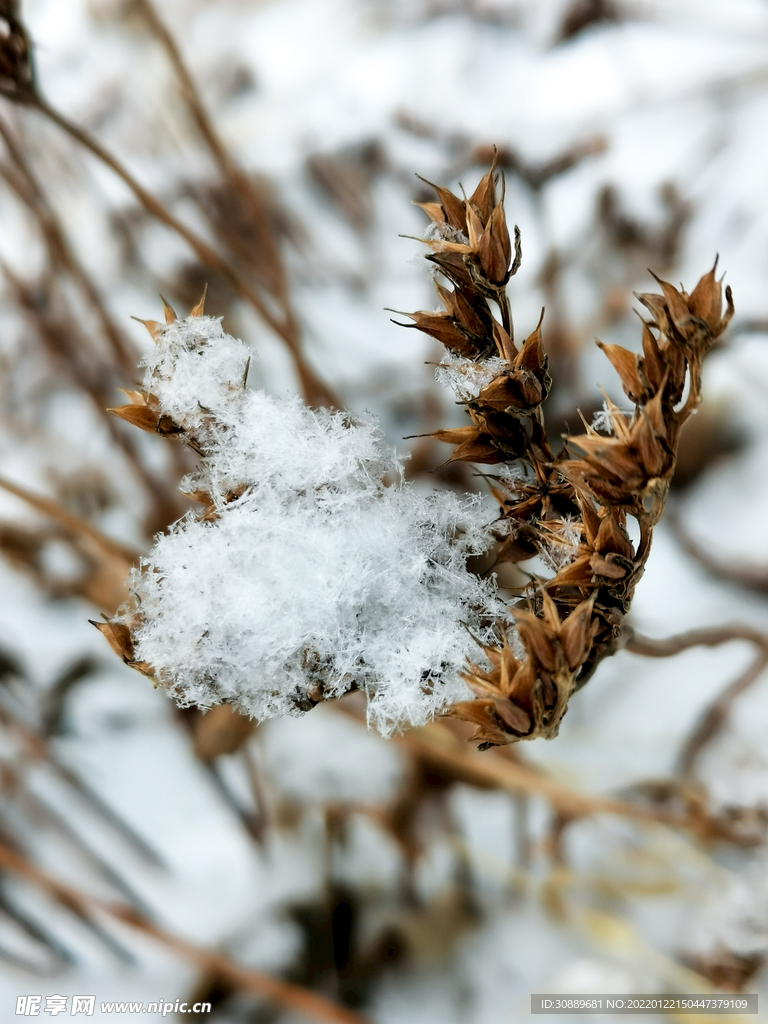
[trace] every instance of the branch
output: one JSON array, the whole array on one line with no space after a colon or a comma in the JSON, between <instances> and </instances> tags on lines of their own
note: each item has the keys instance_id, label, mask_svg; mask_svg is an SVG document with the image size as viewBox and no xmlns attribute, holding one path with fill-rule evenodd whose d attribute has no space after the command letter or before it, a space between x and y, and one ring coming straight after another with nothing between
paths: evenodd
<instances>
[{"instance_id":1,"label":"branch","mask_svg":"<svg viewBox=\"0 0 768 1024\"><path fill-rule=\"evenodd\" d=\"M54 263L64 264L73 280L77 283L100 322L103 330L123 368L134 368L137 353L114 321L92 280L70 244L61 223L56 215L30 165L4 121L0 118L0 134L11 158L24 179L26 189L1 167L0 173L18 197L30 210L38 221L42 233L47 243Z\"/></svg>"},{"instance_id":2,"label":"branch","mask_svg":"<svg viewBox=\"0 0 768 1024\"><path fill-rule=\"evenodd\" d=\"M624 646L627 651L646 657L664 658L675 655L696 646L714 647L735 640L746 640L768 653L768 635L747 625L735 624L719 627L704 627L692 630L664 639L654 639L635 632L625 627L626 640Z\"/></svg>"},{"instance_id":3,"label":"branch","mask_svg":"<svg viewBox=\"0 0 768 1024\"><path fill-rule=\"evenodd\" d=\"M757 654L747 669L728 685L715 700L708 705L699 717L691 733L684 743L678 758L678 771L684 775L691 775L703 749L725 725L733 702L759 678L768 665L768 635L747 625L736 624L728 626L695 629L663 640L652 639L633 632L627 638L625 648L629 651L643 656L660 658L673 656L696 646L713 647L736 640L743 640L751 643L757 648Z\"/></svg>"},{"instance_id":4,"label":"branch","mask_svg":"<svg viewBox=\"0 0 768 1024\"><path fill-rule=\"evenodd\" d=\"M125 563L124 574L141 559L140 552L111 538L92 525L89 521L74 514L53 500L36 494L0 476L0 488L14 495L58 523L75 536L85 536L95 543L100 550L111 557L120 559Z\"/></svg>"},{"instance_id":5,"label":"branch","mask_svg":"<svg viewBox=\"0 0 768 1024\"><path fill-rule=\"evenodd\" d=\"M685 553L703 566L705 570L718 579L727 581L757 593L764 594L768 593L768 565L734 561L729 564L721 561L714 557L692 537L683 525L678 515L672 513L668 518L669 525Z\"/></svg>"},{"instance_id":6,"label":"branch","mask_svg":"<svg viewBox=\"0 0 768 1024\"><path fill-rule=\"evenodd\" d=\"M71 121L38 94L29 102L41 113L113 171L126 185L149 213L184 239L202 263L226 278L241 297L250 304L260 317L283 341L290 351L307 402L338 407L339 403L329 387L308 364L299 346L295 330L272 314L267 305L230 262L223 257L202 238L171 214L167 207L140 184L119 160L86 131Z\"/></svg>"},{"instance_id":7,"label":"branch","mask_svg":"<svg viewBox=\"0 0 768 1024\"><path fill-rule=\"evenodd\" d=\"M61 883L4 844L0 842L0 867L28 881L44 891L60 904L81 917L89 919L99 912L105 912L118 921L147 935L196 964L201 969L216 974L241 990L269 1000L286 1009L329 1024L369 1024L362 1016L317 994L238 964L222 953L202 947L169 933L129 907L98 900L71 886Z\"/></svg>"},{"instance_id":8,"label":"branch","mask_svg":"<svg viewBox=\"0 0 768 1024\"><path fill-rule=\"evenodd\" d=\"M692 823L687 817L637 805L622 800L583 793L563 785L525 765L508 759L500 754L478 754L470 750L444 726L430 725L400 736L393 737L393 741L404 747L411 755L456 779L474 787L486 789L500 789L515 795L525 794L545 798L564 818L573 819L600 813L615 814L641 822L663 824L674 828L691 829ZM342 701L338 708L346 710Z\"/></svg>"}]
</instances>

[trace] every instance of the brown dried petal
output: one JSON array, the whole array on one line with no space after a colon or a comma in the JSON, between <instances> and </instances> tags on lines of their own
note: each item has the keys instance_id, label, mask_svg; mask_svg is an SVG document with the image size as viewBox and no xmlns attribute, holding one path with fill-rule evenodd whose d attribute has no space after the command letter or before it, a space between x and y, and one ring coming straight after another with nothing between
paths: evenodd
<instances>
[{"instance_id":1,"label":"brown dried petal","mask_svg":"<svg viewBox=\"0 0 768 1024\"><path fill-rule=\"evenodd\" d=\"M624 578L629 570L619 562L613 560L614 556L611 554L605 557L596 552L590 559L590 566L595 576L616 580Z\"/></svg>"},{"instance_id":2,"label":"brown dried petal","mask_svg":"<svg viewBox=\"0 0 768 1024\"><path fill-rule=\"evenodd\" d=\"M653 392L657 392L662 386L666 370L656 340L647 323L643 321L643 357L639 364L639 368Z\"/></svg>"},{"instance_id":3,"label":"brown dried petal","mask_svg":"<svg viewBox=\"0 0 768 1024\"><path fill-rule=\"evenodd\" d=\"M107 411L126 421L132 425L149 432L157 432L159 421L159 415L145 405L131 404L107 409Z\"/></svg>"},{"instance_id":4,"label":"brown dried petal","mask_svg":"<svg viewBox=\"0 0 768 1024\"><path fill-rule=\"evenodd\" d=\"M668 312L673 324L682 332L689 326L691 318L691 311L688 306L687 295L681 292L668 282L664 281L651 272L654 278L662 289Z\"/></svg>"},{"instance_id":5,"label":"brown dried petal","mask_svg":"<svg viewBox=\"0 0 768 1024\"><path fill-rule=\"evenodd\" d=\"M688 304L691 311L694 315L706 321L714 329L721 319L722 303L722 287L715 277L715 272L717 265L717 260L714 265L711 270L700 279L690 296Z\"/></svg>"},{"instance_id":6,"label":"brown dried petal","mask_svg":"<svg viewBox=\"0 0 768 1024\"><path fill-rule=\"evenodd\" d=\"M453 452L448 461L465 461L491 465L506 461L506 456L496 446L488 435L482 434L475 439L464 442Z\"/></svg>"},{"instance_id":7,"label":"brown dried petal","mask_svg":"<svg viewBox=\"0 0 768 1024\"><path fill-rule=\"evenodd\" d=\"M440 270L454 285L473 291L473 281L461 254L454 251L440 251L427 254L426 259L436 265Z\"/></svg>"},{"instance_id":8,"label":"brown dried petal","mask_svg":"<svg viewBox=\"0 0 768 1024\"><path fill-rule=\"evenodd\" d=\"M451 444L460 444L479 436L480 432L476 426L472 425L456 428L442 429L434 432L430 435L439 441Z\"/></svg>"},{"instance_id":9,"label":"brown dried petal","mask_svg":"<svg viewBox=\"0 0 768 1024\"><path fill-rule=\"evenodd\" d=\"M577 437L568 437L567 440L578 446L584 453L587 461L593 468L626 483L639 484L645 476L639 470L637 457L629 447L618 439L605 438L600 436L581 435ZM567 463L559 468L564 470Z\"/></svg>"},{"instance_id":10,"label":"brown dried petal","mask_svg":"<svg viewBox=\"0 0 768 1024\"><path fill-rule=\"evenodd\" d=\"M530 732L532 723L530 715L516 704L508 699L499 698L494 700L494 709L501 720L515 733L522 736Z\"/></svg>"},{"instance_id":11,"label":"brown dried petal","mask_svg":"<svg viewBox=\"0 0 768 1024\"><path fill-rule=\"evenodd\" d=\"M536 328L524 341L521 349L514 362L515 367L539 374L543 371L545 359L541 341L541 325L544 312Z\"/></svg>"},{"instance_id":12,"label":"brown dried petal","mask_svg":"<svg viewBox=\"0 0 768 1024\"><path fill-rule=\"evenodd\" d=\"M491 228L494 245L494 273L499 275L498 280L505 283L508 277L508 273L512 252L511 241L504 211L503 205L499 204L495 208L491 217Z\"/></svg>"},{"instance_id":13,"label":"brown dried petal","mask_svg":"<svg viewBox=\"0 0 768 1024\"><path fill-rule=\"evenodd\" d=\"M667 309L664 297L654 293L635 293L637 299L650 311L652 318L652 323L663 330L667 322Z\"/></svg>"},{"instance_id":14,"label":"brown dried petal","mask_svg":"<svg viewBox=\"0 0 768 1024\"><path fill-rule=\"evenodd\" d=\"M454 318L448 313L432 313L420 311L413 314L405 314L414 320L414 324L400 324L409 328L415 328L434 338L447 347L461 355L470 357L478 353L478 347L457 324Z\"/></svg>"},{"instance_id":15,"label":"brown dried petal","mask_svg":"<svg viewBox=\"0 0 768 1024\"><path fill-rule=\"evenodd\" d=\"M494 320L493 325L493 336L497 351L501 357L509 361L513 361L518 353L518 349L503 326Z\"/></svg>"},{"instance_id":16,"label":"brown dried petal","mask_svg":"<svg viewBox=\"0 0 768 1024\"><path fill-rule=\"evenodd\" d=\"M452 311L454 316L469 333L483 342L483 347L490 348L494 321L486 302L473 292L466 292L458 286L451 294L452 300Z\"/></svg>"},{"instance_id":17,"label":"brown dried petal","mask_svg":"<svg viewBox=\"0 0 768 1024\"><path fill-rule=\"evenodd\" d=\"M608 510L608 514L603 518L593 545L594 549L602 554L610 552L619 554L630 559L634 554L634 550L625 530L620 525L613 510Z\"/></svg>"},{"instance_id":18,"label":"brown dried petal","mask_svg":"<svg viewBox=\"0 0 768 1024\"><path fill-rule=\"evenodd\" d=\"M503 374L496 377L484 388L479 393L476 400L479 404L503 412L511 408L518 409L529 409L541 403L544 397L541 385L533 374L524 373L522 374Z\"/></svg>"},{"instance_id":19,"label":"brown dried petal","mask_svg":"<svg viewBox=\"0 0 768 1024\"><path fill-rule=\"evenodd\" d=\"M483 223L487 223L496 204L495 185L494 177L496 160L495 156L490 169L481 179L469 200L470 205L478 211Z\"/></svg>"},{"instance_id":20,"label":"brown dried petal","mask_svg":"<svg viewBox=\"0 0 768 1024\"><path fill-rule=\"evenodd\" d=\"M591 554L586 554L580 556L568 565L563 567L547 584L548 589L568 586L583 587L592 585L594 573L591 563Z\"/></svg>"},{"instance_id":21,"label":"brown dried petal","mask_svg":"<svg viewBox=\"0 0 768 1024\"><path fill-rule=\"evenodd\" d=\"M509 243L509 237L504 216L503 210L500 206L495 208L477 244L473 246L476 252L485 276L493 285L502 286L508 281L508 271L511 254Z\"/></svg>"},{"instance_id":22,"label":"brown dried petal","mask_svg":"<svg viewBox=\"0 0 768 1024\"><path fill-rule=\"evenodd\" d=\"M566 662L572 671L584 663L589 653L598 623L593 618L593 609L595 596L579 604L560 627L559 636L560 642Z\"/></svg>"},{"instance_id":23,"label":"brown dried petal","mask_svg":"<svg viewBox=\"0 0 768 1024\"><path fill-rule=\"evenodd\" d=\"M473 692L479 698L497 700L501 695L500 688L485 674L462 674L462 677Z\"/></svg>"},{"instance_id":24,"label":"brown dried petal","mask_svg":"<svg viewBox=\"0 0 768 1024\"><path fill-rule=\"evenodd\" d=\"M637 453L637 458L647 477L655 477L663 474L665 470L670 468L671 459L658 437L647 416L642 414L632 426L632 450Z\"/></svg>"},{"instance_id":25,"label":"brown dried petal","mask_svg":"<svg viewBox=\"0 0 768 1024\"><path fill-rule=\"evenodd\" d=\"M585 538L589 546L594 548L596 540L602 521L592 499L589 495L577 491L576 498L581 513L581 517L584 528Z\"/></svg>"},{"instance_id":26,"label":"brown dried petal","mask_svg":"<svg viewBox=\"0 0 768 1024\"><path fill-rule=\"evenodd\" d=\"M645 391L638 372L638 361L635 354L620 346L611 344L607 345L599 341L598 345L608 358L619 375L623 389L631 401L638 401Z\"/></svg>"},{"instance_id":27,"label":"brown dried petal","mask_svg":"<svg viewBox=\"0 0 768 1024\"><path fill-rule=\"evenodd\" d=\"M490 437L479 428L475 426L468 426L459 428L439 430L430 435L441 441L458 445L448 461L468 461L486 464L493 464L503 461L505 457L493 443Z\"/></svg>"},{"instance_id":28,"label":"brown dried petal","mask_svg":"<svg viewBox=\"0 0 768 1024\"><path fill-rule=\"evenodd\" d=\"M496 714L493 700L477 700L455 703L444 712L445 716L459 719L476 725L477 728L471 739L497 745L505 745L510 742L510 736L501 729Z\"/></svg>"},{"instance_id":29,"label":"brown dried petal","mask_svg":"<svg viewBox=\"0 0 768 1024\"><path fill-rule=\"evenodd\" d=\"M664 413L664 395L662 390L643 407L643 413L648 419L653 429L660 438L667 439L667 426Z\"/></svg>"},{"instance_id":30,"label":"brown dried petal","mask_svg":"<svg viewBox=\"0 0 768 1024\"><path fill-rule=\"evenodd\" d=\"M447 189L433 184L426 179L422 178L421 180L430 185L436 192L445 217L445 221L454 229L463 232L466 230L465 219L465 203Z\"/></svg>"},{"instance_id":31,"label":"brown dried petal","mask_svg":"<svg viewBox=\"0 0 768 1024\"><path fill-rule=\"evenodd\" d=\"M105 637L110 646L121 659L127 663L132 663L134 658L134 645L130 631L126 623L118 622L89 620Z\"/></svg>"},{"instance_id":32,"label":"brown dried petal","mask_svg":"<svg viewBox=\"0 0 768 1024\"><path fill-rule=\"evenodd\" d=\"M484 234L483 223L475 210L471 205L467 205L466 214L467 235L470 247L473 251L478 252L478 246Z\"/></svg>"},{"instance_id":33,"label":"brown dried petal","mask_svg":"<svg viewBox=\"0 0 768 1024\"><path fill-rule=\"evenodd\" d=\"M442 207L439 203L431 202L416 202L413 204L424 210L433 222L438 223L446 223L445 213Z\"/></svg>"},{"instance_id":34,"label":"brown dried petal","mask_svg":"<svg viewBox=\"0 0 768 1024\"><path fill-rule=\"evenodd\" d=\"M553 673L557 666L557 658L543 622L532 613L518 609L513 609L512 613L517 623L520 638L526 649L540 666Z\"/></svg>"}]
</instances>

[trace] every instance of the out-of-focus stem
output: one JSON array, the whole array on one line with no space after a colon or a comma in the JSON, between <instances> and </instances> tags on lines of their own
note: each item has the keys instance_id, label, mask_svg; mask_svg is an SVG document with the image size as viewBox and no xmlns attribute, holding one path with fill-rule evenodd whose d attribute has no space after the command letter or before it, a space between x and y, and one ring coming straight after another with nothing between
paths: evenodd
<instances>
[{"instance_id":1,"label":"out-of-focus stem","mask_svg":"<svg viewBox=\"0 0 768 1024\"><path fill-rule=\"evenodd\" d=\"M120 922L149 936L202 968L223 978L239 989L269 1000L290 1011L330 1024L369 1024L362 1016L315 993L238 964L223 954L189 942L164 930L131 908L98 900L69 885L61 883L6 845L0 843L0 867L40 888L57 902L88 921L105 913Z\"/></svg>"},{"instance_id":2,"label":"out-of-focus stem","mask_svg":"<svg viewBox=\"0 0 768 1024\"><path fill-rule=\"evenodd\" d=\"M11 158L24 179L26 189L10 174L0 167L0 174L22 202L28 207L37 219L54 261L64 266L78 285L95 313L108 340L122 368L131 370L135 365L137 356L132 346L112 318L87 271L78 258L30 165L4 121L0 118L0 134Z\"/></svg>"},{"instance_id":3,"label":"out-of-focus stem","mask_svg":"<svg viewBox=\"0 0 768 1024\"><path fill-rule=\"evenodd\" d=\"M731 707L736 698L758 680L768 666L768 635L742 623L727 626L696 629L662 640L652 639L632 632L628 635L625 646L628 651L647 657L670 657L696 646L712 647L738 640L747 641L756 647L757 653L746 669L723 690L701 713L693 729L685 741L678 758L678 771L687 777L692 774L699 757L705 747L725 725Z\"/></svg>"},{"instance_id":4,"label":"out-of-focus stem","mask_svg":"<svg viewBox=\"0 0 768 1024\"><path fill-rule=\"evenodd\" d=\"M235 267L202 238L171 214L167 208L135 179L119 160L86 131L77 125L38 95L31 102L36 109L106 165L123 181L149 213L184 239L202 263L226 278L242 298L249 303L262 319L285 343L291 354L304 396L309 403L338 406L338 401L330 388L309 365L300 348L296 331L292 324L281 321L273 315L266 304Z\"/></svg>"}]
</instances>

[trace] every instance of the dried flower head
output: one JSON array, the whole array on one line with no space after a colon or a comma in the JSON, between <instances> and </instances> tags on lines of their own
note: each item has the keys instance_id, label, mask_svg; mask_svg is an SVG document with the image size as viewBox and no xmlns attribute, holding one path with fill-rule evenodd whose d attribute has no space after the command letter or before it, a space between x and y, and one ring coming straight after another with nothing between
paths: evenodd
<instances>
[{"instance_id":1,"label":"dried flower head","mask_svg":"<svg viewBox=\"0 0 768 1024\"><path fill-rule=\"evenodd\" d=\"M433 433L435 438L455 446L450 459L498 466L490 485L503 510L497 525L497 561L521 562L538 554L557 571L550 579L534 579L511 612L523 653L512 653L505 623L500 623L501 643L483 647L490 668L471 664L465 676L477 699L457 704L450 713L478 726L475 735L485 746L556 734L570 696L589 679L600 661L615 650L623 622L650 551L652 529L661 516L674 469L681 427L700 402L702 360L734 314L730 289L725 289L726 312L714 266L690 295L659 279L661 293L637 296L651 315L643 324L643 353L639 357L617 345L600 345L616 370L633 409L628 415L607 401L604 430L591 425L583 435L567 437L565 450L555 457L545 431L542 408L552 385L542 344L541 321L519 348L515 345L505 285L521 261L517 228L514 262L503 212L504 189L491 167L468 200L436 185L437 202L420 204L438 229L426 240L432 261L452 288L436 284L446 313L413 313L413 325L441 342L448 352L438 374L463 400L470 424ZM639 527L639 543L630 541L626 517L634 517Z\"/></svg>"},{"instance_id":2,"label":"dried flower head","mask_svg":"<svg viewBox=\"0 0 768 1024\"><path fill-rule=\"evenodd\" d=\"M166 324L146 323L157 345L146 359L142 389L126 393L130 403L112 410L125 421L188 445L199 457L198 469L183 481L184 490L205 506L162 535L132 581L133 599L114 620L98 626L126 664L152 675L181 702L206 707L225 702L256 718L305 712L319 702L357 688L369 695L369 718L385 733L402 724L424 721L471 693L459 675L478 635L490 643L494 620L505 612L492 584L465 571L466 559L491 543L479 501L442 494L422 497L406 484L384 485L384 476L401 478L400 465L386 449L373 418L307 408L298 398L276 399L246 387L249 350L198 307L182 321L166 306Z\"/></svg>"},{"instance_id":3,"label":"dried flower head","mask_svg":"<svg viewBox=\"0 0 768 1024\"><path fill-rule=\"evenodd\" d=\"M278 401L247 388L248 349L203 313L203 300L184 321L165 303L165 323L144 322L157 345L147 361L143 386L112 412L135 426L184 443L199 455L199 469L183 482L186 493L205 506L162 535L133 581L134 602L100 630L125 662L161 681L180 701L205 707L225 701L255 717L300 712L354 688L368 693L370 718L384 731L443 712L476 724L475 736L485 746L556 735L570 698L616 647L672 478L681 428L700 401L701 361L730 321L734 304L711 268L690 295L660 280L661 293L637 296L651 315L643 324L642 356L613 345L601 346L617 372L633 410L622 411L607 399L604 414L554 455L544 426L543 407L552 386L542 339L542 320L518 347L505 289L521 260L519 230L513 247L504 214L504 188L492 165L468 200L436 185L437 202L421 204L432 222L429 257L446 281L436 285L446 312L411 314L412 325L440 341L447 351L438 373L459 395L470 421L463 427L436 431L433 436L454 446L450 459L495 466L489 485L502 513L488 531L477 499L461 502L448 493L422 499L405 485L384 486L384 476L400 474L371 419L305 407L298 399ZM497 562L521 562L539 554L554 575L532 580L511 609L503 606L492 583L466 571L466 557L486 547L495 537ZM636 519L640 540L630 540L627 517ZM469 660L479 642L485 663Z\"/></svg>"}]
</instances>

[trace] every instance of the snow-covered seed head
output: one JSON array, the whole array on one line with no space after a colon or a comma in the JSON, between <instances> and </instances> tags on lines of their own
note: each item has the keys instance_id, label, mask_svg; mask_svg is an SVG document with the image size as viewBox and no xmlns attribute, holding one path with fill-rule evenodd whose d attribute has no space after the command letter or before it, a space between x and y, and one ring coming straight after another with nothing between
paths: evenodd
<instances>
[{"instance_id":1,"label":"snow-covered seed head","mask_svg":"<svg viewBox=\"0 0 768 1024\"><path fill-rule=\"evenodd\" d=\"M143 386L117 414L157 430L160 423L174 424L175 436L199 454L198 468L182 482L182 489L206 503L202 514L189 514L161 537L132 578L133 602L103 630L121 642L124 661L152 666L155 678L181 703L208 707L225 701L256 718L305 712L316 703L355 688L368 694L370 720L386 733L404 724L421 723L470 693L459 675L478 637L489 644L495 622L506 613L492 582L468 573L465 560L490 544L480 499L444 493L422 496L402 482L386 487L384 478L402 481L402 467L372 416L309 409L298 397L275 398L243 386L250 354L246 344L225 334L218 319L204 316L201 304L183 321L166 305L166 323L147 325L157 344L145 358Z\"/></svg>"}]
</instances>

